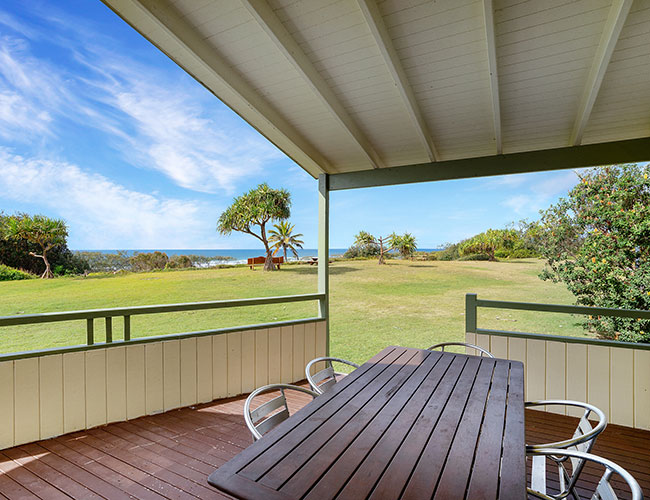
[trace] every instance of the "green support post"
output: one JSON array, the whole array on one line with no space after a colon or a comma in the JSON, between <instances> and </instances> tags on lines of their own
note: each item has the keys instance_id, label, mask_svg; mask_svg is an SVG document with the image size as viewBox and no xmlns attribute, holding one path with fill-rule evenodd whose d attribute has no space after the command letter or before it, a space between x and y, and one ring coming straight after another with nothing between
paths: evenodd
<instances>
[{"instance_id":1,"label":"green support post","mask_svg":"<svg viewBox=\"0 0 650 500\"><path fill-rule=\"evenodd\" d=\"M319 199L318 249L318 293L325 294L323 298L319 299L319 317L326 319L326 355L330 355L329 318L329 175L325 174L321 174L318 179Z\"/></svg>"},{"instance_id":2,"label":"green support post","mask_svg":"<svg viewBox=\"0 0 650 500\"><path fill-rule=\"evenodd\" d=\"M110 316L105 318L105 331L106 337L105 339L106 343L110 343L113 341L112 334L112 316L111 318Z\"/></svg>"},{"instance_id":3,"label":"green support post","mask_svg":"<svg viewBox=\"0 0 650 500\"><path fill-rule=\"evenodd\" d=\"M124 318L124 341L129 341L131 338L131 327L130 322L131 318L129 315L125 315Z\"/></svg>"},{"instance_id":4,"label":"green support post","mask_svg":"<svg viewBox=\"0 0 650 500\"><path fill-rule=\"evenodd\" d=\"M477 294L466 294L466 303L465 318L466 328L465 326L466 333L477 333Z\"/></svg>"},{"instance_id":5,"label":"green support post","mask_svg":"<svg viewBox=\"0 0 650 500\"><path fill-rule=\"evenodd\" d=\"M90 345L89 346L94 344L94 322L93 318L88 318L87 321L87 345Z\"/></svg>"}]
</instances>

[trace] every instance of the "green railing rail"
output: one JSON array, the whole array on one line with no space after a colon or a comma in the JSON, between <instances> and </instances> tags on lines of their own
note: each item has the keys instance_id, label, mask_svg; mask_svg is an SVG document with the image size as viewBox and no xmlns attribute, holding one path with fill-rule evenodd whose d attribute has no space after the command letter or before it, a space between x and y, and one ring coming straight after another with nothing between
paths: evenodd
<instances>
[{"instance_id":1,"label":"green railing rail","mask_svg":"<svg viewBox=\"0 0 650 500\"><path fill-rule=\"evenodd\" d=\"M293 320L200 331L142 337L134 339L131 336L131 316L174 312L206 310L310 301L317 301L321 303L326 300L325 294L318 293L296 295L184 303L113 308L20 315L0 317L0 327L82 320L86 320L86 344L17 353L0 354L0 360L17 359L55 353L71 352L115 345L133 344L176 339L254 329L303 323L327 319L321 315L314 317ZM106 342L95 343L95 319L104 319ZM122 339L115 342L113 336L113 321L114 317L122 317L124 325Z\"/></svg>"},{"instance_id":2,"label":"green railing rail","mask_svg":"<svg viewBox=\"0 0 650 500\"><path fill-rule=\"evenodd\" d=\"M477 311L478 307L489 308L546 312L598 316L622 317L631 318L650 319L650 311L642 310L579 306L552 304L517 302L479 299L477 294L470 293L466 295L466 309L465 314L466 332L471 333L554 341L569 343L575 343L650 350L650 343L639 343L556 335L477 328Z\"/></svg>"}]
</instances>

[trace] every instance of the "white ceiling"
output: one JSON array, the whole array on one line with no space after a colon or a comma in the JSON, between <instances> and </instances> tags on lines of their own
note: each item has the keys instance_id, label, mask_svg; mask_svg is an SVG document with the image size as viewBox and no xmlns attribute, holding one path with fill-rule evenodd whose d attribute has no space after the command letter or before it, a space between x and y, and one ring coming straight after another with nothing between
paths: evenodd
<instances>
[{"instance_id":1,"label":"white ceiling","mask_svg":"<svg viewBox=\"0 0 650 500\"><path fill-rule=\"evenodd\" d=\"M291 0L103 0L110 7L311 174L345 172L548 149L650 136L650 0Z\"/></svg>"}]
</instances>

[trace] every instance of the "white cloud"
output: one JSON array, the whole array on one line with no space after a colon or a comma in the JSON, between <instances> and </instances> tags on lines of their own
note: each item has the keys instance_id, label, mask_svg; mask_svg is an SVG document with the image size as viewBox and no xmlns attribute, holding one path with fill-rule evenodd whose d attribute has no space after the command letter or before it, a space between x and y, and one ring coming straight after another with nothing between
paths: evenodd
<instances>
[{"instance_id":1,"label":"white cloud","mask_svg":"<svg viewBox=\"0 0 650 500\"><path fill-rule=\"evenodd\" d=\"M142 63L121 53L118 60L114 51L107 51L97 40L85 39L86 35L79 31L80 39L61 46L61 52L70 51L70 64L56 66L33 56L27 39L12 37L0 37L0 138L28 144L36 138L57 136L58 118L65 118L107 132L106 139L133 166L159 171L181 187L201 192L233 194L240 180L257 176L265 163L284 157L282 153L229 112L210 95L186 78L175 78L156 67Z\"/></svg>"},{"instance_id":2,"label":"white cloud","mask_svg":"<svg viewBox=\"0 0 650 500\"><path fill-rule=\"evenodd\" d=\"M63 218L68 222L71 232L71 244L77 248L202 248L210 236L216 237L214 230L214 206L210 209L196 202L162 197L127 189L98 174L92 174L73 164L12 155L5 149L0 149L0 198L27 203L34 203L52 210L52 214Z\"/></svg>"}]
</instances>

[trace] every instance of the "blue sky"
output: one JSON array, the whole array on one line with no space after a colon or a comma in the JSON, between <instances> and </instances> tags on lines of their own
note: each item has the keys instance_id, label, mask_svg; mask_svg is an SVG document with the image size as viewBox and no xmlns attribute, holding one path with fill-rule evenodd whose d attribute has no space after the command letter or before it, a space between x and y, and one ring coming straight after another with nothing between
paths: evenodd
<instances>
[{"instance_id":1,"label":"blue sky","mask_svg":"<svg viewBox=\"0 0 650 500\"><path fill-rule=\"evenodd\" d=\"M264 181L291 191L293 199L292 221L303 235L307 248L316 247L317 207L317 182L97 0L29 1L10 0L0 3L0 211L40 213L65 219L70 228L69 246L74 249L203 248L258 248L258 241L248 235L219 236L215 230L216 219L236 195ZM578 179L573 171L554 172L335 192L331 198L331 247L346 247L361 228L377 235L408 231L415 235L421 248L431 248L524 218L536 218L538 211L567 193Z\"/></svg>"}]
</instances>

